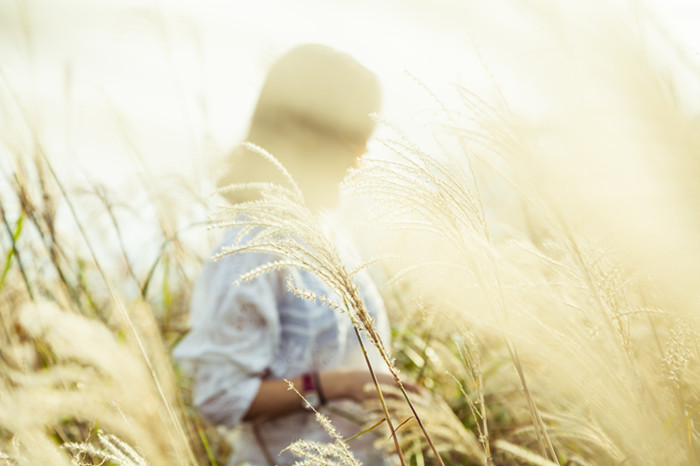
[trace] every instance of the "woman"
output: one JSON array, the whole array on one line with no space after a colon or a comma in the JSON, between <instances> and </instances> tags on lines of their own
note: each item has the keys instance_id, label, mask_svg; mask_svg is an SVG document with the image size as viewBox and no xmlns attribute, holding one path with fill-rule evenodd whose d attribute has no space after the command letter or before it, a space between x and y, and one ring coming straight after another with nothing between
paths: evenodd
<instances>
[{"instance_id":1,"label":"woman","mask_svg":"<svg viewBox=\"0 0 700 466\"><path fill-rule=\"evenodd\" d=\"M317 302L298 298L287 289L288 280L323 297L333 295L325 284L305 271L291 270L270 272L238 285L232 285L237 278L270 260L266 254L248 252L231 255L206 264L194 290L190 315L191 330L174 351L175 358L194 379L194 405L213 424L235 427L232 464L291 464L295 460L289 452L278 453L296 439L331 441L328 435L295 392L289 390L284 379L290 379L312 405L330 417L335 427L347 438L361 431L361 424L370 420L358 403L377 394L363 389L372 380L348 317ZM374 126L369 114L379 110L380 90L375 76L349 56L321 45L304 45L291 50L271 67L257 103L247 140L269 151L289 170L299 186L309 207L321 211L338 203L338 184L363 151ZM269 164L244 148L235 152L218 185L258 181L279 182ZM368 275L357 274L356 283L383 340L388 343L388 324L382 302ZM386 464L381 453L372 447L373 434L365 434L349 444L354 454L366 464ZM345 260L353 262L352 245L339 230L329 227ZM256 192L237 191L227 199L232 203L255 199ZM234 228L227 233L219 248L234 244L241 232ZM385 365L371 347L369 355L376 371ZM393 383L392 377L380 372L378 376L383 383Z\"/></svg>"}]
</instances>

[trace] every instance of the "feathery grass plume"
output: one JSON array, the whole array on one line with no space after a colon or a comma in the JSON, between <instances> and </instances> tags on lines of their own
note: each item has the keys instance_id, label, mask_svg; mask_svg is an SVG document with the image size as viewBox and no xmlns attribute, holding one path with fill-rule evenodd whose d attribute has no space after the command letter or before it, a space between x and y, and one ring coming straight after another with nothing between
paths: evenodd
<instances>
[{"instance_id":1,"label":"feathery grass plume","mask_svg":"<svg viewBox=\"0 0 700 466\"><path fill-rule=\"evenodd\" d=\"M697 152L696 118L683 108L670 81L661 76L640 41L598 4L574 11L562 2L530 2L534 15L521 17L522 23L545 20L546 50L553 49L551 61L534 71L532 83L522 68L518 76L538 91L546 103L534 118L526 108L516 112L507 100L493 104L460 87L463 107L450 114L439 137L455 139L452 145L439 141L450 152L429 157L402 137L386 142L395 157L390 160L366 160L350 186L374 198L373 211L394 230L416 231L429 253L430 272L423 274L414 262L399 272L402 281L427 290L432 285L456 331L474 331L481 343L502 331L515 345L531 396L540 411L529 426L518 422L518 412L532 411L503 389L516 383L505 371L485 378L487 411L504 405L511 416L504 425L519 426L506 438L501 437L501 424L489 418L489 436L532 452L539 448L532 440L542 421L560 460L585 452L594 463L696 464L698 447L698 407L697 296L695 292L700 252L694 239L697 231L697 184L688 183L687 173L695 173L698 163L686 155ZM490 348L489 359L513 357L509 345ZM438 265L443 257L456 263L447 270ZM543 47L540 36L532 36L530 46ZM541 447L536 461L548 460ZM553 56L562 52L565 62Z\"/></svg>"},{"instance_id":2,"label":"feathery grass plume","mask_svg":"<svg viewBox=\"0 0 700 466\"><path fill-rule=\"evenodd\" d=\"M202 241L185 247L182 231L190 226L195 196L174 201L176 194L195 180L162 189L149 170L140 176L141 185L128 185L119 196L95 187L93 172L84 173L90 180L87 190L74 181L81 168L69 163L70 175L54 162L64 153L67 161L81 149L81 141L71 124L75 106L85 109L77 100L67 77L65 119L43 119L45 102L35 99L35 60L42 61L32 28L33 14L20 1L21 22L14 24L23 30L29 56L18 56L20 68L4 62L0 70L0 111L7 125L0 141L0 209L3 222L0 245L5 266L0 281L0 383L2 387L0 449L23 464L60 464L68 460L64 450L57 450L56 443L82 443L92 430L102 426L140 448L147 442L148 461L155 464L196 463L187 438L179 424L182 405L176 407L177 390L163 340L169 344L182 333L191 274L199 268L209 247L205 245L199 257L192 253ZM56 325L66 338L49 331L53 343L30 332L21 322L27 322L28 317L67 320ZM27 301L51 299L62 309L78 312L77 320L61 319L70 312L57 313L23 309ZM121 140L138 158L139 152L125 117L115 110L116 119L122 124ZM92 157L114 150L117 139L104 138ZM144 244L162 244L160 251L144 247L134 238L156 231ZM98 342L73 333L68 323L77 325L75 331L103 336ZM5 420L12 424L24 423L23 436L6 428ZM118 346L113 358L90 359L88 355L111 351ZM32 329L44 331L52 322L34 322ZM22 439L21 448L6 447L10 439ZM67 357L59 348L69 346L76 350ZM60 133L66 128L65 147L61 147ZM96 193L100 202L96 209L90 200ZM141 304L139 297L151 301L152 307ZM67 76L79 67L66 66ZM124 364L124 371L106 366ZM150 270L139 267L149 260ZM92 319L92 327L82 321ZM24 57L30 65L24 70Z\"/></svg>"},{"instance_id":3,"label":"feathery grass plume","mask_svg":"<svg viewBox=\"0 0 700 466\"><path fill-rule=\"evenodd\" d=\"M663 68L656 68L642 41L624 34L624 27L603 15L605 22L595 31L572 24L567 33L579 44L574 50L579 82L588 94L583 107L575 93L561 99L544 120L531 125L531 131L517 137L528 150L525 163L532 163L529 171L509 153L521 179L529 176L540 183L529 183L528 198L533 221L544 240L539 247L547 256L557 258L556 274L572 281L565 298L572 312L579 311L598 348L582 342L590 361L582 367L606 374L606 386L594 387L593 378L579 381L598 406L593 408L601 426L627 456L654 462L697 462L697 446L690 420L697 416L691 399L697 399L697 390L686 386L673 403L666 401L658 379L664 372L664 346L675 339L673 328L679 317L697 330L697 295L691 291L698 276L697 261L700 252L691 237L696 236L697 191L686 178L697 170L697 163L686 156L699 148L696 131L688 131L696 117L687 111ZM688 355L698 352L692 338L680 344ZM666 429L670 422L673 426L663 438L655 434ZM697 378L697 365L684 377ZM571 116L565 121L553 121L562 113Z\"/></svg>"},{"instance_id":4,"label":"feathery grass plume","mask_svg":"<svg viewBox=\"0 0 700 466\"><path fill-rule=\"evenodd\" d=\"M450 261L453 270L467 267L483 290L493 317L499 326L503 327L507 346L519 375L531 412L542 454L556 460L555 453L538 409L528 389L517 352L510 339L508 307L503 292L503 285L480 195L478 181L468 161L463 169L463 164L444 162L426 153L410 142L408 137L400 133L397 139L384 141L386 145L397 157L393 160L366 158L347 183L348 187L357 193L374 199L376 221L410 229L419 224L422 230L434 234L448 242L460 256Z\"/></svg>"},{"instance_id":5,"label":"feathery grass plume","mask_svg":"<svg viewBox=\"0 0 700 466\"><path fill-rule=\"evenodd\" d=\"M222 252L213 259L229 254L247 251L267 253L284 259L270 262L242 276L238 280L248 280L273 269L291 267L309 271L324 282L336 296L339 302L333 303L331 297L319 297L327 302L331 301L330 307L345 312L351 319L359 342L362 348L390 430L394 431L382 393L364 347L363 334L367 337L379 353L410 406L410 401L401 381L393 359L377 331L372 318L367 311L352 276L342 261L333 243L321 227L314 213L303 204L303 195L282 165L275 161L274 156L256 145L245 142L244 147L270 161L282 172L290 185L287 189L263 184L255 186L261 190L259 199L222 206L217 216L226 220L215 223L217 227L240 227L239 244L222 248ZM393 438L399 457L404 462L398 440L394 434ZM432 447L428 432L423 432ZM292 292L301 293L292 286ZM227 189L238 189L236 185ZM436 458L440 461L439 455L435 452ZM245 242L240 241L245 234Z\"/></svg>"},{"instance_id":6,"label":"feathery grass plume","mask_svg":"<svg viewBox=\"0 0 700 466\"><path fill-rule=\"evenodd\" d=\"M55 305L46 302L25 305L20 311L17 324L38 347L45 347L55 362L43 370L2 368L5 397L0 401L0 425L19 442L21 451L20 464L68 464L68 458L52 438L51 429L60 428L61 423L71 419L97 426L112 433L143 452L137 456L147 458L149 464L194 464L188 443L175 420L167 414L164 404L171 402L161 396L172 397L172 391L164 394L154 381L152 372L133 348L117 341L110 331L98 321L58 309ZM104 443L100 451L114 455ZM63 438L63 442L75 444L76 440Z\"/></svg>"},{"instance_id":7,"label":"feathery grass plume","mask_svg":"<svg viewBox=\"0 0 700 466\"><path fill-rule=\"evenodd\" d=\"M394 331L394 344L399 366L413 376L438 397L447 401L456 418L480 443L482 451L471 462L483 464L513 464L512 456L507 458L495 450L494 442L500 439L537 451L537 444L528 409L517 389L519 381L509 369L512 363L497 329L491 329L472 323L465 324L463 311L444 301L414 305L409 302L394 303L392 299L387 299L390 315L395 316L398 309L400 321ZM549 433L561 459L569 460L573 457L604 459L619 462L625 457L580 404L580 400L567 401L543 384L533 382L533 394L543 408L542 416L549 426ZM400 282L401 292L393 291L392 295L400 301L418 293L408 286L416 284ZM457 444L438 442L442 455L447 458L459 456ZM424 450L405 450L412 457L423 457ZM402 432L411 427L410 423L398 429Z\"/></svg>"},{"instance_id":8,"label":"feathery grass plume","mask_svg":"<svg viewBox=\"0 0 700 466\"><path fill-rule=\"evenodd\" d=\"M475 394L475 400L472 400L472 396L465 388L458 378L451 374L458 386L468 406L472 416L478 439L482 446L484 454L484 464L489 465L493 464L490 445L488 421L487 419L483 374L479 353L478 345L474 336L471 332L464 333L464 341L462 348L458 348L461 359L466 370L467 378L471 392Z\"/></svg>"},{"instance_id":9,"label":"feathery grass plume","mask_svg":"<svg viewBox=\"0 0 700 466\"><path fill-rule=\"evenodd\" d=\"M86 456L101 460L101 462L109 462L119 466L146 466L149 464L142 455L127 444L115 436L98 431L97 435L99 447L87 442L79 443L69 443L64 445L65 448L73 453L72 463L78 466L93 464L92 462L84 463L82 459Z\"/></svg>"},{"instance_id":10,"label":"feathery grass plume","mask_svg":"<svg viewBox=\"0 0 700 466\"><path fill-rule=\"evenodd\" d=\"M293 391L303 400L307 407L313 410L317 421L329 435L333 439L333 443L328 443L312 441L302 439L294 442L284 449L283 452L288 450L303 459L294 463L297 466L330 465L335 465L340 464L354 466L360 466L361 464L354 456L343 438L335 428L329 418L320 413L312 406L308 402L304 397L296 388L291 381L287 380L288 385L288 389Z\"/></svg>"},{"instance_id":11,"label":"feathery grass plume","mask_svg":"<svg viewBox=\"0 0 700 466\"><path fill-rule=\"evenodd\" d=\"M429 431L435 446L443 459L454 464L468 463L473 464L480 463L484 458L483 450L473 432L468 429L456 415L451 406L440 396L425 395L412 398L414 409L420 416L425 428ZM400 438L403 451L408 453L411 462L434 464L436 460L430 446L424 437L422 428L415 420L413 411L405 402L400 391L393 387L387 387L383 388L387 396L387 405L394 416L402 421L397 430L401 434Z\"/></svg>"},{"instance_id":12,"label":"feathery grass plume","mask_svg":"<svg viewBox=\"0 0 700 466\"><path fill-rule=\"evenodd\" d=\"M100 204L96 209L90 202L97 189L94 185L92 191L69 185L61 179L44 152L41 139L19 112L16 123L27 131L26 147L9 150L8 164L2 163L3 174L9 181L10 190L0 192L4 227L9 235L12 254L7 256L0 302L3 312L0 349L4 363L0 372L12 381L26 372L66 363L57 361L56 351L42 339L31 338L23 327L17 325L19 309L29 300L47 298L58 303L61 309L71 309L105 327L106 331L128 341L129 350L141 356L131 355L146 365L159 398L155 400L155 409L166 411L168 419L159 420L160 428L150 441L161 435L162 445L171 443L173 452L184 462L196 463L179 417L187 408L178 400L177 389L163 341L170 343L182 333L190 278L202 263L196 247L183 247L181 238L191 224L182 226L182 217L187 217L198 206L196 201L178 203L177 215L170 215L171 235L166 237L166 228L156 226L155 241L163 243L160 251L147 251L140 260L155 252L157 257L146 272L130 263L120 234L127 233L133 238L133 230L121 230L121 226L138 227L139 234L153 229L143 221L154 207L142 202L138 210L122 208L126 205L112 193L100 189L97 197ZM53 421L46 429L53 430L61 442L82 442L92 418L85 407L80 417L71 417L73 393L64 398L68 414L58 423ZM156 184L129 190L131 203L145 192L156 195ZM55 401L57 412L61 393L47 389L40 393ZM138 300L139 294L158 304L152 307L146 306ZM159 291L148 293L149 284L162 283ZM120 259L124 259L128 270L119 270ZM24 387L13 389L13 396L20 396ZM189 433L195 449L199 443L194 434ZM126 210L133 217L124 222ZM112 244L118 244L121 250L113 251ZM82 351L91 352L87 344ZM102 409L96 402L90 405ZM69 219L64 217L68 207ZM64 385L59 379L55 384Z\"/></svg>"},{"instance_id":13,"label":"feathery grass plume","mask_svg":"<svg viewBox=\"0 0 700 466\"><path fill-rule=\"evenodd\" d=\"M514 458L517 462L517 464L526 464L536 466L554 466L557 464L542 457L535 453L517 445L508 442L504 440L497 440L495 443L496 448L502 450Z\"/></svg>"},{"instance_id":14,"label":"feathery grass plume","mask_svg":"<svg viewBox=\"0 0 700 466\"><path fill-rule=\"evenodd\" d=\"M277 161L275 166L283 170L291 186L290 190L271 185L259 184L261 199L222 206L216 216L227 219L216 223L214 227L242 227L240 238L246 236L245 243L222 248L222 252L214 258L246 251L262 252L286 259L265 264L237 279L244 282L273 269L293 267L309 271L318 277L334 291L341 301L342 308L350 317L355 325L363 331L377 349L390 370L398 380L393 360L376 330L372 319L367 312L358 291L331 240L324 233L314 215L303 203L303 195L284 168ZM263 149L250 143L244 143L245 147L270 160L277 160ZM238 189L237 185L226 189Z\"/></svg>"},{"instance_id":15,"label":"feathery grass plume","mask_svg":"<svg viewBox=\"0 0 700 466\"><path fill-rule=\"evenodd\" d=\"M424 411L426 400L430 400L440 407L439 413L448 408L453 412L440 415L429 413L426 422L437 424L438 447L445 458L455 459L468 457L474 463L492 464L487 423L489 419L484 401L484 385L476 342L467 331L457 333L453 319L441 304L427 302L420 292L409 287L407 282L403 281L388 289L391 293L387 295L386 302L390 317L394 324L392 341L398 365L418 383L430 391L429 398L422 397L420 404ZM413 442L406 451L411 455L410 460L419 462L426 460L426 445L413 435ZM409 420L399 430L403 432L416 430L417 426ZM445 437L445 433L450 431L463 438L458 441ZM408 419L412 416L399 406L400 418ZM468 361L463 357L463 353L468 355Z\"/></svg>"},{"instance_id":16,"label":"feathery grass plume","mask_svg":"<svg viewBox=\"0 0 700 466\"><path fill-rule=\"evenodd\" d=\"M41 148L37 142L37 149L42 156L35 166L39 167L46 166L69 208L74 220L87 247L91 259L90 266L95 269L105 285L107 297L117 312L110 314L104 301L100 307L94 297L92 285L84 275L85 264L78 258L78 269L77 286L72 294L72 305L83 312L85 312L79 295L84 293L91 308L98 312L101 319L109 322L121 329L126 331L131 342L141 355L149 371L163 407L167 412L170 420L163 432L175 446L179 442L183 446L174 448L185 461L191 461L193 457L187 441L182 441L185 437L181 424L170 401L176 398L174 394L174 380L165 350L162 346L147 348L143 341L144 334L139 331L149 332L151 343L160 343L161 339L151 315L151 309L142 308L141 322L145 322L144 317L150 317L148 325L136 330L133 317L129 316L123 303L113 286L96 254L96 250L80 218L75 204L68 194L65 186L58 178L55 172ZM60 239L56 228L50 228L50 244L56 244ZM61 281L68 286L69 282L64 274L60 273ZM53 258L52 262L60 272L61 268L58 261ZM46 233L39 229L40 236L46 239ZM180 437L178 442L173 442L173 436ZM164 294L169 291L164 289Z\"/></svg>"},{"instance_id":17,"label":"feathery grass plume","mask_svg":"<svg viewBox=\"0 0 700 466\"><path fill-rule=\"evenodd\" d=\"M35 184L46 182L35 173L44 172L54 173L47 159L39 158L34 165L22 162L22 157L16 157L19 167L24 167L25 173L14 172L16 201L3 199L3 215L7 221L6 210L20 213L20 219L25 218L25 209L35 209L12 235L14 251L7 261L8 268L0 299L3 308L1 353L9 369L18 373L44 365L51 366L56 362L55 351L42 340L28 338L24 329L16 326L18 310L29 300L45 296L57 301L63 309L73 309L90 318L97 318L94 324L104 323L108 329L126 339L131 347L137 349L149 369L151 378L159 392L161 408L167 409L170 418L159 431L165 436L180 436L178 441L166 440L182 446L174 448L182 458L192 458L188 440L182 430L178 411L184 408L182 402L176 408L177 390L164 341L171 341L183 330L174 323L183 318L187 296L188 285L187 269L191 275L194 263L200 264L196 254L181 247L169 252L163 247L148 274L131 270L131 278L136 274L147 279L141 289L143 297L154 274L159 273L158 262L162 259L180 272L170 284L165 276L160 292L168 299L161 314L138 300L127 308L123 301L137 299L128 277L116 288L114 283L120 274L118 258L110 257L110 249L101 241L109 241L111 231L100 231L101 222L82 223L82 219L90 216L90 204L78 195L68 197L68 189L57 178L53 181L61 186L62 200L52 199L51 203L63 208L65 202L71 203L73 219L81 229L81 236L66 230L65 220L59 216L50 219L42 212L42 199L28 200ZM62 441L82 440L83 431L74 435L62 436ZM43 253L51 247L61 252L54 256ZM30 267L23 267L24 258L29 258ZM102 192L102 202L108 202L107 194ZM45 224L56 225L50 231ZM76 420L69 423L79 424L84 421ZM165 246L173 240L165 238ZM121 256L126 253L122 244ZM85 244L90 253L85 255ZM118 223L112 216L113 226ZM97 213L93 218L101 219ZM24 281L26 292L21 286Z\"/></svg>"}]
</instances>

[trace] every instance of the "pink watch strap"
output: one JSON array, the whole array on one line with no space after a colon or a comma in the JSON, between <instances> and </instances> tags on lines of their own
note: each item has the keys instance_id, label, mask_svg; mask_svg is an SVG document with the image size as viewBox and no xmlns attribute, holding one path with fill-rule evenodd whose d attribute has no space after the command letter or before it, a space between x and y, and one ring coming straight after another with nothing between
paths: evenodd
<instances>
[{"instance_id":1,"label":"pink watch strap","mask_svg":"<svg viewBox=\"0 0 700 466\"><path fill-rule=\"evenodd\" d=\"M306 393L314 391L315 393L316 389L315 379L314 377L311 373L306 373L302 375L302 380L303 392Z\"/></svg>"}]
</instances>

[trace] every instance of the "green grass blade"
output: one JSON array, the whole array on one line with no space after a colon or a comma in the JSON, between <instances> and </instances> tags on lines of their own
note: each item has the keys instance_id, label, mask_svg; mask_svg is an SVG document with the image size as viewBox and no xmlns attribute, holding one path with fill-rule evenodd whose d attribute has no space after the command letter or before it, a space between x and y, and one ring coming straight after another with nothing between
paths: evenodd
<instances>
[{"instance_id":1,"label":"green grass blade","mask_svg":"<svg viewBox=\"0 0 700 466\"><path fill-rule=\"evenodd\" d=\"M18 219L15 225L15 231L13 232L8 222L5 214L5 210L0 207L4 225L11 239L11 247L7 254L2 274L0 278L0 291L3 289L7 275L9 272L13 258L16 257L18 265L22 274L29 296L33 300L33 294L25 271L19 256L17 248L17 242L22 232L22 229L24 217L24 211L21 211Z\"/></svg>"},{"instance_id":2,"label":"green grass blade","mask_svg":"<svg viewBox=\"0 0 700 466\"><path fill-rule=\"evenodd\" d=\"M2 290L7 275L10 269L15 250L13 246L7 253L5 263L2 274L0 278L0 290ZM24 212L21 212L19 218L16 223L15 232L9 231L14 246L21 235L22 228L24 216Z\"/></svg>"},{"instance_id":3,"label":"green grass blade","mask_svg":"<svg viewBox=\"0 0 700 466\"><path fill-rule=\"evenodd\" d=\"M387 419L383 418L382 419L368 428L364 430L345 440L346 442L354 439L357 438L374 429L383 423Z\"/></svg>"}]
</instances>

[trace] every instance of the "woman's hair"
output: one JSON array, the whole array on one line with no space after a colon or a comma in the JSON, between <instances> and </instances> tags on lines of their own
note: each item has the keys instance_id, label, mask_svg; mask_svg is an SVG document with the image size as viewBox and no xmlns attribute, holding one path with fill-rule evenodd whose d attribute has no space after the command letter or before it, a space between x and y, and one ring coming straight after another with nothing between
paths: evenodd
<instances>
[{"instance_id":1,"label":"woman's hair","mask_svg":"<svg viewBox=\"0 0 700 466\"><path fill-rule=\"evenodd\" d=\"M260 94L252 120L249 136L255 136L257 132L268 127L291 124L307 127L320 136L337 137L351 143L363 145L372 133L374 125L368 114L379 111L380 101L380 88L376 76L348 55L323 45L309 44L294 48L279 59L270 69Z\"/></svg>"},{"instance_id":2,"label":"woman's hair","mask_svg":"<svg viewBox=\"0 0 700 466\"><path fill-rule=\"evenodd\" d=\"M323 45L307 44L290 50L271 66L264 83L252 118L247 140L269 151L287 168L305 193L313 197L334 190L356 158L361 154L374 128L370 114L379 111L381 96L380 87L376 76L348 55ZM243 149L237 149L231 158L228 171L219 182L219 186L250 181L281 181L270 164Z\"/></svg>"}]
</instances>

